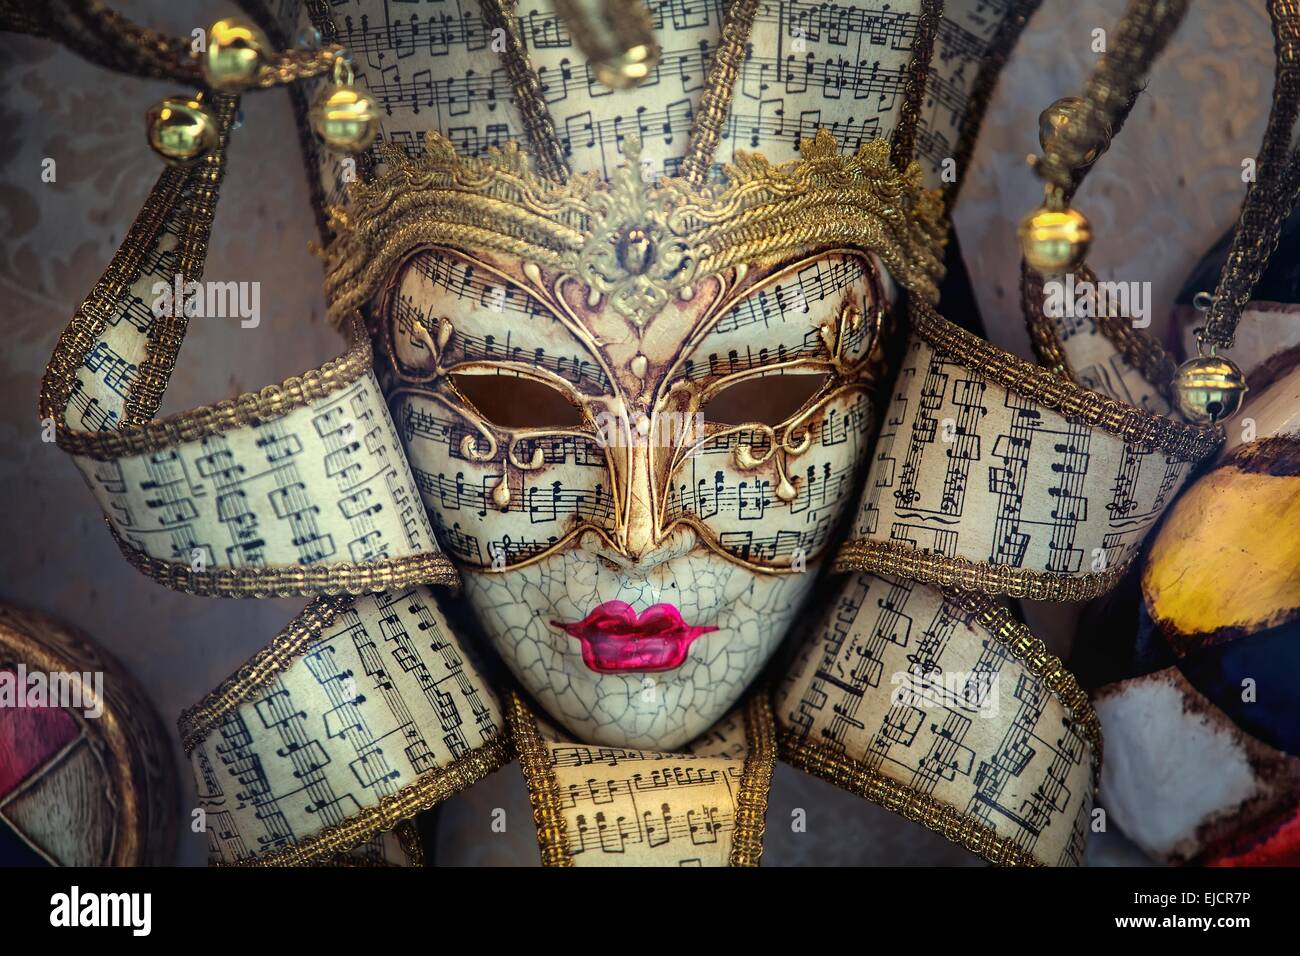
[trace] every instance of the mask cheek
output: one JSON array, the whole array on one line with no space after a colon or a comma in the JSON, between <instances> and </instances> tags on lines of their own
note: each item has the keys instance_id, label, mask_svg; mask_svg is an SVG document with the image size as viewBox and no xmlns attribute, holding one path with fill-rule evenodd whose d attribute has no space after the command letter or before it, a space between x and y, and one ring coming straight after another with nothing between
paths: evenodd
<instances>
[{"instance_id":1,"label":"mask cheek","mask_svg":"<svg viewBox=\"0 0 1300 956\"><path fill-rule=\"evenodd\" d=\"M553 718L579 739L606 745L661 750L677 749L704 732L736 705L797 619L814 577L810 575L758 575L714 553L697 551L673 561L662 576L628 586L628 579L603 567L590 553L572 547L507 573L466 575L465 594L490 643L525 689ZM685 625L709 629L694 639L681 664L670 669L602 673L592 668L584 657L584 642L552 624L552 620L579 621L604 604L620 604L650 619L654 605L671 603Z\"/></svg>"},{"instance_id":2,"label":"mask cheek","mask_svg":"<svg viewBox=\"0 0 1300 956\"><path fill-rule=\"evenodd\" d=\"M508 435L477 427L448 400L426 389L400 389L390 394L390 407L417 486L444 551L465 570L502 572L559 546L583 527L607 528L613 524L613 508L604 453L592 439L574 435L549 435L512 443Z\"/></svg>"}]
</instances>

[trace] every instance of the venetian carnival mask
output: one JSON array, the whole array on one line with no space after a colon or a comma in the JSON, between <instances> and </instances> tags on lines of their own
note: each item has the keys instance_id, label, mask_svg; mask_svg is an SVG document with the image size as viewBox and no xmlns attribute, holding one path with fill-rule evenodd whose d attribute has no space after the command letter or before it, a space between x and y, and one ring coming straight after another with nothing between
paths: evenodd
<instances>
[{"instance_id":1,"label":"venetian carnival mask","mask_svg":"<svg viewBox=\"0 0 1300 956\"><path fill-rule=\"evenodd\" d=\"M725 111L706 107L729 101L745 42L780 46L781 27L740 3L733 36L703 21L680 23L638 92L578 82L563 49L534 36L526 63L502 52L508 74L537 76L537 87L517 86L515 106L528 139L460 142L460 129L496 129L492 104L471 103L451 128L424 125L425 151L395 137L381 157L382 174L351 189L340 239L329 251L331 315L341 324L350 310L367 312L391 413L438 541L459 570L465 597L488 640L530 696L580 739L625 747L681 748L731 709L785 636L842 533L865 467L881 327L897 285L932 298L941 240L937 199L920 188L920 169L893 162L885 130L899 101L881 97L872 111L808 87L790 90L784 108L817 107L794 138L757 118L747 146L790 157L804 137L803 159L782 165L736 151L721 183L708 176ZM803 56L832 55L837 38L809 28ZM890 53L901 84L907 57ZM662 129L664 145L640 151Z\"/></svg>"},{"instance_id":2,"label":"venetian carnival mask","mask_svg":"<svg viewBox=\"0 0 1300 956\"><path fill-rule=\"evenodd\" d=\"M897 287L932 298L942 240L937 197L922 190L920 168L902 169L866 117L810 88L785 104L820 103L819 121L799 124L803 158L780 164L738 151L721 174L708 175L726 111L706 107L728 102L748 23L717 50L715 64L687 52L690 39L725 40L703 23L663 36L665 66L637 90L569 86L570 65L539 41L529 56L546 97L515 91L529 142L459 145L455 131L425 126L423 151L393 143L381 152L378 175L352 187L328 261L331 316L341 324L354 310L367 313L392 416L439 543L460 571L466 601L486 637L527 692L559 723L582 739L617 746L676 749L706 730L736 703L782 640L839 539L861 479L876 422L870 401L882 362L881 331ZM674 119L673 68L686 88L707 73L699 107ZM795 142L760 119L748 144L794 153ZM689 128L666 160L640 144L660 131L655 106L663 106L664 147ZM757 19L750 40L780 42L779 24ZM593 132L590 144L571 132L578 121ZM728 16L754 17L742 4Z\"/></svg>"},{"instance_id":3,"label":"venetian carnival mask","mask_svg":"<svg viewBox=\"0 0 1300 956\"><path fill-rule=\"evenodd\" d=\"M1214 348L1230 347L1240 310L1225 292L1211 297L1202 354L1181 366L1122 315L1052 316L1045 284L1070 269L1086 279L1091 226L1068 202L1141 86L1145 67L1186 6L1135 1L1082 97L1059 100L1042 117L1044 204L1022 222L1022 307L1038 363L1010 354L939 314L937 283L957 178L926 190L919 156L958 169L969 156L988 92L1026 16L987 19L982 4L917 4L916 11L734 1L715 7L555 1L554 16L525 15L506 0L481 0L479 14L401 21L379 0L342 0L299 10L323 43L271 54L254 26L218 21L204 66L180 59L171 71L211 87L195 99L168 98L150 113L151 145L169 162L111 264L62 334L41 385L40 414L86 478L126 559L174 590L226 597L312 596L299 615L179 720L215 862L270 864L424 862L417 816L518 757L544 863L757 864L775 758L885 807L999 865L1082 863L1102 771L1101 719L1073 674L1006 602L1077 602L1110 592L1142 558L1194 607L1214 581L1193 588L1178 570L1198 520L1222 467L1174 498L1216 448L1246 381ZM329 319L348 339L344 353L299 376L177 415L156 416L190 314L140 309L155 278L198 281L241 91L328 76L306 118L335 156L312 185L321 215ZM1245 210L1223 287L1245 289L1273 243L1258 212L1278 174L1269 163ZM1273 445L1234 452L1233 469L1251 477L1292 464L1290 437L1264 413L1292 405L1293 391L1265 391L1257 408ZM935 108L962 86L960 63L983 59L965 117L952 109L953 158ZM579 39L585 74L562 31L587 26L597 10L625 19ZM519 687L479 660L473 631L486 638ZM1144 738L1129 730L1112 767L1136 766ZM1129 687L1103 704L1123 719L1136 696ZM842 573L817 604L809 600L822 570ZM1274 10L1279 36L1294 34L1294 11ZM790 659L759 676L791 631Z\"/></svg>"},{"instance_id":4,"label":"venetian carnival mask","mask_svg":"<svg viewBox=\"0 0 1300 956\"><path fill-rule=\"evenodd\" d=\"M493 177L525 218L552 204L583 210L574 250L548 265L502 252L503 241L416 243L395 253L371 310L382 352L387 356L390 408L440 543L461 569L466 596L489 640L525 688L560 722L586 739L619 746L678 747L713 725L751 683L793 623L855 495L874 423L870 402L880 329L894 291L893 279L871 248L785 241L779 227L791 214L774 185L795 172L757 163L747 179L718 194L642 178L633 145L628 162L608 183L583 176L576 186L554 187L530 179L518 156L477 162L475 175ZM730 201L771 215L763 264L713 264L735 248L725 222L702 239L697 224ZM900 188L881 148L852 160L866 193ZM465 163L435 138L421 175L440 169L453 182ZM847 168L828 140L808 148L803 170ZM898 264L898 250L919 241L900 232L879 247ZM413 175L407 162L394 157L395 176Z\"/></svg>"}]
</instances>

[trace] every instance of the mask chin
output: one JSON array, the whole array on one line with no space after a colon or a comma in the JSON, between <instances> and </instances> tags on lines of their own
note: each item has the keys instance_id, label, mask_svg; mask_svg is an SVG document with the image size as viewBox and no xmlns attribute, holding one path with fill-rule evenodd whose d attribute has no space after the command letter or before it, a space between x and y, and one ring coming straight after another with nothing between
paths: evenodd
<instances>
[{"instance_id":1,"label":"mask chin","mask_svg":"<svg viewBox=\"0 0 1300 956\"><path fill-rule=\"evenodd\" d=\"M663 550L672 556L658 563L619 567L597 549L579 546L554 553L534 563L498 573L464 573L464 593L486 637L518 681L554 721L577 740L610 746L665 751L679 749L707 730L737 704L793 625L816 574L766 574L749 569L703 548Z\"/></svg>"}]
</instances>

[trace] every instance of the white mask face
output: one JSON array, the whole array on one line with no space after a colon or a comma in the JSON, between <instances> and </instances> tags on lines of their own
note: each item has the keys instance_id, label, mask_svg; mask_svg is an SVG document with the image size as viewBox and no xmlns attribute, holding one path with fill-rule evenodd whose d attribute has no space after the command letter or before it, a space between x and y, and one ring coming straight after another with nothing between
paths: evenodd
<instances>
[{"instance_id":1,"label":"white mask face","mask_svg":"<svg viewBox=\"0 0 1300 956\"><path fill-rule=\"evenodd\" d=\"M677 748L721 718L759 672L795 620L859 486L872 425L868 370L889 288L873 257L837 250L762 270L730 270L669 297L646 284L594 291L575 279L526 272L520 264L432 248L409 258L377 306L384 319L380 340L394 370L393 414L442 546L462 569L466 595L484 631L525 689L559 722L587 742L657 749ZM652 278L669 256L649 235L625 237L612 247L623 276Z\"/></svg>"},{"instance_id":2,"label":"white mask face","mask_svg":"<svg viewBox=\"0 0 1300 956\"><path fill-rule=\"evenodd\" d=\"M577 279L559 294L549 273L535 283L514 254L486 256L475 242L446 241L473 257L434 248L404 262L379 309L371 314L396 374L392 405L441 544L461 567L466 593L487 633L525 686L555 719L589 741L673 748L708 727L741 693L783 638L832 546L840 510L853 498L870 426L865 388L853 388L893 284L877 260L829 250L819 261L766 263L740 280L732 271L695 283L691 300L658 295L655 281L604 289L594 309ZM807 3L760 6L737 72L728 123L711 159L753 173L755 150L773 164L800 158L803 140L832 134L845 156L897 128L920 5L914 0L877 6L853 0L841 8ZM634 89L613 91L597 82L569 28L546 8L514 21L568 167L565 186L589 176L613 184L630 140L640 139L639 179L679 178L727 6L647 0L662 54L651 76ZM383 95L382 139L418 157L427 133L443 134L465 156L485 157L516 142L538 170L539 143L510 88L502 54L484 49L494 30L473 3L454 19L395 16L382 0L332 0L327 32L357 51L357 83ZM932 79L940 107L922 111L917 144L933 186L958 137L963 111L945 106L964 97L985 38L1000 23L976 3L957 4L940 36ZM673 249L588 235L596 272L653 275L672 265ZM354 158L333 157L325 163L321 189L333 202L357 171ZM441 207L428 218L496 231L510 229L500 210L448 216ZM385 256L397 234L383 229L357 263ZM410 196L353 218L362 230L368 217L414 209ZM569 205L547 206L553 223L581 231ZM883 251L859 233L808 248L832 250L839 243ZM503 187L474 173L464 180L485 196ZM858 326L840 320L848 297L863 316ZM892 208L900 186L893 184L873 198ZM614 306L640 308L639 326ZM419 175L407 184L417 191L435 181ZM635 647L607 636L638 634Z\"/></svg>"}]
</instances>

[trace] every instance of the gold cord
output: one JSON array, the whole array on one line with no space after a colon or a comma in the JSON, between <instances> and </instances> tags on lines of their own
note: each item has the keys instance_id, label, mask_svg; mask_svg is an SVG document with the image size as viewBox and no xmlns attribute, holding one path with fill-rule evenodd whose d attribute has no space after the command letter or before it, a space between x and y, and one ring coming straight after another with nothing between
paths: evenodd
<instances>
[{"instance_id":1,"label":"gold cord","mask_svg":"<svg viewBox=\"0 0 1300 956\"><path fill-rule=\"evenodd\" d=\"M916 134L939 24L943 12L944 0L922 0L911 55L905 69L900 115L892 135L891 160L896 168L903 169L914 159Z\"/></svg>"},{"instance_id":2,"label":"gold cord","mask_svg":"<svg viewBox=\"0 0 1300 956\"><path fill-rule=\"evenodd\" d=\"M1275 84L1269 116L1257 162L1255 180L1249 184L1236 229L1203 326L1197 333L1198 343L1204 347L1230 349L1234 343L1236 327L1248 301L1278 243L1281 230L1300 196L1300 146L1290 147L1300 108L1300 0L1270 0L1269 7L1275 41Z\"/></svg>"},{"instance_id":3,"label":"gold cord","mask_svg":"<svg viewBox=\"0 0 1300 956\"><path fill-rule=\"evenodd\" d=\"M758 7L758 0L729 0L718 46L711 61L700 101L695 109L686 152L681 167L681 175L689 185L700 186L705 182L731 107L734 86Z\"/></svg>"}]
</instances>

